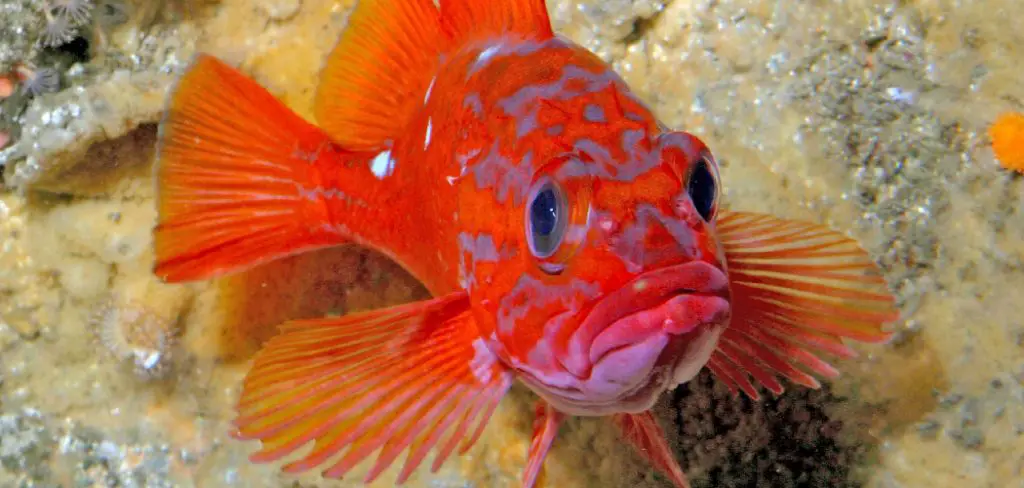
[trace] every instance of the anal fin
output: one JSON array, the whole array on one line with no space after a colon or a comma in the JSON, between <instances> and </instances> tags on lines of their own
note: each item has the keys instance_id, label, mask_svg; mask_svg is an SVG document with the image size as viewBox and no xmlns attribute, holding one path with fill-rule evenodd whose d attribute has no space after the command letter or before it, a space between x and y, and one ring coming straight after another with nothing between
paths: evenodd
<instances>
[{"instance_id":1,"label":"anal fin","mask_svg":"<svg viewBox=\"0 0 1024 488\"><path fill-rule=\"evenodd\" d=\"M327 464L323 476L338 479L375 452L379 453L364 482L370 483L404 451L409 453L397 480L404 483L433 447L439 450L431 469L436 470L458 446L463 453L476 441L497 405L512 383L513 376L483 344L472 318L466 293L462 291L431 300L330 319L293 321L282 325L282 333L271 340L259 354L244 383L236 423L239 438L261 440L263 448L251 457L254 462L273 462L293 453L309 443L314 443L312 451L284 466L285 472L296 473Z\"/></svg>"}]
</instances>

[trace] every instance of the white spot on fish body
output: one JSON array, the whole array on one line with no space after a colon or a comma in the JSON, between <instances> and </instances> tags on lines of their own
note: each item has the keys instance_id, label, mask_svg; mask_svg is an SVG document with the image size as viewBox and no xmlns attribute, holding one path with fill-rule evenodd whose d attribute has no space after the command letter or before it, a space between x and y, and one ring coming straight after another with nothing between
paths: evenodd
<instances>
[{"instance_id":1,"label":"white spot on fish body","mask_svg":"<svg viewBox=\"0 0 1024 488\"><path fill-rule=\"evenodd\" d=\"M477 64L485 62L495 55L499 51L500 47L496 45L487 48L482 51L478 56L476 60Z\"/></svg>"},{"instance_id":2,"label":"white spot on fish body","mask_svg":"<svg viewBox=\"0 0 1024 488\"><path fill-rule=\"evenodd\" d=\"M428 102L431 95L432 90L436 81L436 76L431 79L431 80L430 84L429 84L424 97L423 103L425 106Z\"/></svg>"},{"instance_id":3,"label":"white spot on fish body","mask_svg":"<svg viewBox=\"0 0 1024 488\"><path fill-rule=\"evenodd\" d=\"M375 156L371 162L371 171L377 178L382 179L391 175L395 168L395 162L391 155L391 150L385 150Z\"/></svg>"},{"instance_id":4,"label":"white spot on fish body","mask_svg":"<svg viewBox=\"0 0 1024 488\"><path fill-rule=\"evenodd\" d=\"M424 149L427 149L430 143L432 131L432 118L428 117L427 126L426 125L424 144Z\"/></svg>"},{"instance_id":5,"label":"white spot on fish body","mask_svg":"<svg viewBox=\"0 0 1024 488\"><path fill-rule=\"evenodd\" d=\"M481 154L481 148L475 148L464 154L458 154L456 158L460 166L460 177L465 175L468 169L469 162L474 158Z\"/></svg>"},{"instance_id":6,"label":"white spot on fish body","mask_svg":"<svg viewBox=\"0 0 1024 488\"><path fill-rule=\"evenodd\" d=\"M481 384L488 384L491 380L491 376L497 362L497 358L486 345L481 338L477 337L472 343L474 351L474 355L469 365L474 376Z\"/></svg>"}]
</instances>

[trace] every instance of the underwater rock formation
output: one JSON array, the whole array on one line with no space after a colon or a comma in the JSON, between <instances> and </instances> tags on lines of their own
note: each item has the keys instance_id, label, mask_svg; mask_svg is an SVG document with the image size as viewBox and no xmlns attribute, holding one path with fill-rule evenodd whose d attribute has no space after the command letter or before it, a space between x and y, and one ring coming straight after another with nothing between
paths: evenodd
<instances>
[{"instance_id":1,"label":"underwater rock formation","mask_svg":"<svg viewBox=\"0 0 1024 488\"><path fill-rule=\"evenodd\" d=\"M1024 446L1024 326L1018 317L1024 236L1024 180L996 163L985 131L998 114L1022 110L1024 25L1014 0L954 8L954 2L891 2L860 0L820 6L797 2L665 0L635 1L549 0L556 28L609 60L670 125L691 130L706 140L721 161L726 205L829 223L863 240L884 266L905 311L893 344L858 348L862 357L841 363L843 376L818 392L791 386L781 397L757 402L733 398L705 374L662 402L661 417L695 486L1011 486L1021 483ZM369 309L422 297L424 289L383 257L353 248L322 251L214 282L168 287L153 279L150 228L155 218L150 167L164 96L195 50L208 51L240 66L309 118L315 73L355 2L304 0L193 2L122 2L126 13L96 29L81 27L110 14L98 1L70 39L41 44L48 22L44 0L0 0L0 73L53 69L59 77L57 88L23 90L27 71L0 101L0 131L11 139L0 150L4 174L0 216L0 484L108 484L160 486L275 486L293 482L268 466L249 465L244 456L253 447L226 438L246 359L283 318ZM597 419L570 421L548 461L547 480L553 486L665 486ZM529 394L518 389L501 407L479 446L435 475L419 474L412 486L514 486L525 458L530 425ZM157 381L126 372L148 364L162 345L124 352L124 341L95 341L96 310L116 319L146 309L173 341L172 365ZM316 477L301 477L301 486L318 486Z\"/></svg>"}]
</instances>

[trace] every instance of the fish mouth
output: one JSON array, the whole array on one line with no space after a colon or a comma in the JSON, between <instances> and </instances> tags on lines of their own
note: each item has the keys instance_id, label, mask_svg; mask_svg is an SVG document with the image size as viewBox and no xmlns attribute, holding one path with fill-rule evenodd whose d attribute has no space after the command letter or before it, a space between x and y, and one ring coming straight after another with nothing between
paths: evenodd
<instances>
[{"instance_id":1,"label":"fish mouth","mask_svg":"<svg viewBox=\"0 0 1024 488\"><path fill-rule=\"evenodd\" d=\"M706 363L730 317L728 281L724 271L706 262L696 261L653 270L640 275L596 303L583 319L569 343L569 354L561 361L563 366L579 380L574 391L561 391L556 402L561 410L577 415L603 415L619 412L639 412L650 408L662 392L692 378Z\"/></svg>"},{"instance_id":2,"label":"fish mouth","mask_svg":"<svg viewBox=\"0 0 1024 488\"><path fill-rule=\"evenodd\" d=\"M695 261L650 271L640 275L602 299L593 307L580 324L580 331L601 331L601 336L617 325L629 320L638 325L656 317L670 320L676 324L664 324L667 332L681 334L697 326L696 318L687 314L687 305L694 305L694 299L702 297L714 297L729 300L729 288L727 276L721 269L703 261ZM591 360L597 359L604 350L612 349L612 344L599 349L591 349Z\"/></svg>"}]
</instances>

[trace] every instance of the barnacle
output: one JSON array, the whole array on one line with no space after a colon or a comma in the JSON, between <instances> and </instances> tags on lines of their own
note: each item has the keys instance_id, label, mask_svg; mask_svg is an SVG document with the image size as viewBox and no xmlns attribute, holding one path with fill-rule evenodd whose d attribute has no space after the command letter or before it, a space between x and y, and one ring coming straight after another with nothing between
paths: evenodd
<instances>
[{"instance_id":1,"label":"barnacle","mask_svg":"<svg viewBox=\"0 0 1024 488\"><path fill-rule=\"evenodd\" d=\"M1024 173L1024 113L1006 113L997 118L995 122L989 127L989 133L993 150L996 158L1003 167L1009 169Z\"/></svg>"},{"instance_id":2,"label":"barnacle","mask_svg":"<svg viewBox=\"0 0 1024 488\"><path fill-rule=\"evenodd\" d=\"M114 296L96 308L91 320L94 332L99 340L114 357L129 364L137 376L143 379L151 380L163 378L171 370L173 349L177 342L177 332L176 325L170 318L162 316L141 302L126 300Z\"/></svg>"}]
</instances>

